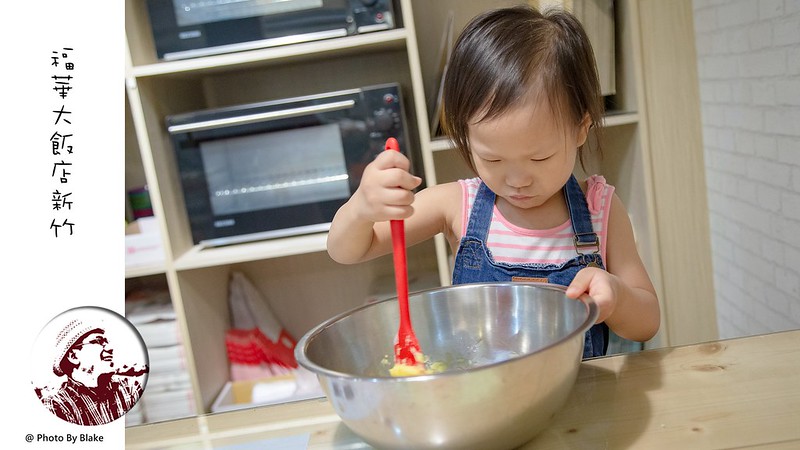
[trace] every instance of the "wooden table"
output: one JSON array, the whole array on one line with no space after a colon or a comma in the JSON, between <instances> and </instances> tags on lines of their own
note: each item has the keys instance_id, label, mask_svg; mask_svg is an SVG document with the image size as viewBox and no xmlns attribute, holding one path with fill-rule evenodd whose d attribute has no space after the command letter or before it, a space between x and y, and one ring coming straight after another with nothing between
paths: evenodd
<instances>
[{"instance_id":1,"label":"wooden table","mask_svg":"<svg viewBox=\"0 0 800 450\"><path fill-rule=\"evenodd\" d=\"M800 449L800 334L799 330L672 348L667 348L589 360L582 363L574 389L563 409L558 413L549 427L523 448L528 449L658 449L726 449L731 448ZM345 449L370 448L344 426L326 398L217 414L128 428L126 432L126 447L132 449L172 448L212 448L289 437L305 437L309 449Z\"/></svg>"}]
</instances>

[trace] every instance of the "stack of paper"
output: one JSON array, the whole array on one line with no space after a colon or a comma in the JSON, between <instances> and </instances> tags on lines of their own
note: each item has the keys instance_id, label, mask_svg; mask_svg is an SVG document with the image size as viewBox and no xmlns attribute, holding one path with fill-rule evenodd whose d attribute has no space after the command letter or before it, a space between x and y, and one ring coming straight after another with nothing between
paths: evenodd
<instances>
[{"instance_id":1,"label":"stack of paper","mask_svg":"<svg viewBox=\"0 0 800 450\"><path fill-rule=\"evenodd\" d=\"M227 382L211 407L211 412L218 412L229 411L263 405L275 404L324 397L325 395L315 374L299 366L283 375L259 379Z\"/></svg>"},{"instance_id":2,"label":"stack of paper","mask_svg":"<svg viewBox=\"0 0 800 450\"><path fill-rule=\"evenodd\" d=\"M144 393L137 405L140 409L141 418L139 423L154 422L195 415L197 412L180 331L174 310L167 290L141 289L130 292L126 299L126 317L137 329L147 347L149 358L149 369L148 378ZM125 423L132 426L138 417L134 416Z\"/></svg>"},{"instance_id":3,"label":"stack of paper","mask_svg":"<svg viewBox=\"0 0 800 450\"><path fill-rule=\"evenodd\" d=\"M151 216L140 218L126 226L125 245L125 257L126 267L132 267L163 264L165 258L162 239L156 218Z\"/></svg>"}]
</instances>

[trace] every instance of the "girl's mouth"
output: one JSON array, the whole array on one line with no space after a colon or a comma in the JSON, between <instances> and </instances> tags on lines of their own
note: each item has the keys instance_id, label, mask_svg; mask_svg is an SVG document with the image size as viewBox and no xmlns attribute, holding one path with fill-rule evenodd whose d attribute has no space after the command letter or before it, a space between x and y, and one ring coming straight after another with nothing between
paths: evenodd
<instances>
[{"instance_id":1,"label":"girl's mouth","mask_svg":"<svg viewBox=\"0 0 800 450\"><path fill-rule=\"evenodd\" d=\"M522 195L510 195L509 198L516 201L526 201L532 199L530 198L534 198L532 196Z\"/></svg>"}]
</instances>

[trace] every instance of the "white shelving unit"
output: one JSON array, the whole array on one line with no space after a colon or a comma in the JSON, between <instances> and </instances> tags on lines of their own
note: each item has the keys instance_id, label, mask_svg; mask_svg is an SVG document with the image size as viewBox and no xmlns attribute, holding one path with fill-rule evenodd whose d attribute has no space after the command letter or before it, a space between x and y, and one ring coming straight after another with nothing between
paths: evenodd
<instances>
[{"instance_id":1,"label":"white shelving unit","mask_svg":"<svg viewBox=\"0 0 800 450\"><path fill-rule=\"evenodd\" d=\"M404 93L412 150L420 153L427 185L471 176L445 139L431 139L428 100L437 68L433 63L448 9L455 9L457 30L478 11L520 2L493 0L397 0L402 12L398 29L336 39L169 62L156 60L144 0L126 0L127 57L125 86L129 110L126 155L126 187L146 182L165 246L165 264L128 269L125 277L164 276L180 323L198 413L206 413L229 378L224 336L230 325L227 288L231 271L243 271L262 293L285 328L296 338L323 320L363 303L371 294L383 288L375 284L392 274L391 255L358 266L342 266L330 260L325 251L326 233L200 250L192 242L173 154L164 124L165 116L176 113L398 81ZM619 112L608 116L605 122L605 159L593 161L593 172L605 174L629 209L642 255L668 312L670 302L688 302L682 298L665 297L665 279L692 277L690 268L662 264L665 250L659 244L663 218L654 207L663 194L654 182L650 153L661 150L648 134L648 116L658 109L647 102L642 58L639 0L616 0L616 93L610 98ZM450 283L450 254L442 235L409 249L410 278L428 279L436 273L440 284ZM706 294L710 280L694 280L692 288ZM662 333L652 345L667 345L673 338ZM685 169L695 176L702 166Z\"/></svg>"}]
</instances>

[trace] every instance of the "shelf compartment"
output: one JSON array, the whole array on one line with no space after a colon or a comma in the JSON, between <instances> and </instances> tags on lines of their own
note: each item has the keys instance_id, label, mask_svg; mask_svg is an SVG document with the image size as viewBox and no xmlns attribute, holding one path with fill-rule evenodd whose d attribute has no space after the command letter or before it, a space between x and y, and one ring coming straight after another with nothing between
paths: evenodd
<instances>
[{"instance_id":1,"label":"shelf compartment","mask_svg":"<svg viewBox=\"0 0 800 450\"><path fill-rule=\"evenodd\" d=\"M197 369L202 406L208 411L229 379L229 367L224 338L226 332L231 326L229 302L229 284L232 271L242 272L269 305L278 322L296 340L321 322L365 303L391 293L393 268L392 255L386 255L361 264L345 265L334 262L324 251L267 259L256 259L245 262L178 271L181 302L185 314L191 348L203 350L195 353L194 363ZM409 280L413 289L438 287L437 268L435 264L433 241L429 241L408 248Z\"/></svg>"},{"instance_id":2,"label":"shelf compartment","mask_svg":"<svg viewBox=\"0 0 800 450\"><path fill-rule=\"evenodd\" d=\"M412 151L419 147L419 138L414 125L416 121L412 83L408 59L403 51L387 51L375 54L365 53L346 58L326 58L294 64L214 73L191 73L182 78L166 77L154 77L129 80L129 90L135 91L144 104L143 115L148 137L148 150L154 160L156 181L160 188L169 239L169 251L178 270L238 262L234 255L241 255L243 261L253 260L254 254L261 259L324 250L324 237L309 245L306 238L290 240L285 244L261 244L240 252L230 250L201 252L192 240L174 152L164 122L166 116L185 112L300 96L395 82L401 85L408 123L408 136ZM351 77L331 77L330 73L338 73L345 70L355 71ZM308 83L296 83L302 77Z\"/></svg>"}]
</instances>

